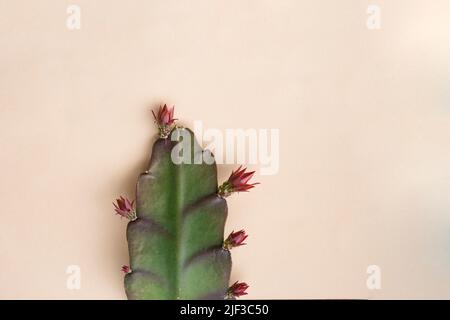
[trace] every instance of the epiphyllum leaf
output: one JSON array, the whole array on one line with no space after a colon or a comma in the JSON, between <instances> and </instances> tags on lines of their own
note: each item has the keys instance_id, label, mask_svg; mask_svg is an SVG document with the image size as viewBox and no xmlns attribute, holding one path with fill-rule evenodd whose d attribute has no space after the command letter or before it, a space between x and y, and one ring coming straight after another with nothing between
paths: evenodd
<instances>
[{"instance_id":1,"label":"epiphyllum leaf","mask_svg":"<svg viewBox=\"0 0 450 320\"><path fill-rule=\"evenodd\" d=\"M125 289L129 299L215 299L234 298L246 294L247 284L236 282L229 288L231 265L230 248L242 246L247 236L244 230L231 233L224 242L223 235L225 222L227 215L227 204L225 197L234 192L247 191L258 183L248 184L254 172L247 172L239 167L221 187L217 186L217 170L214 158L210 152L202 150L189 129L175 127L174 109L163 105L154 116L160 132L160 138L154 143L150 163L147 170L139 176L136 189L136 204L123 197L118 199L115 208L117 213L130 219L127 229L127 236L130 258L130 266L123 266L122 270L125 274ZM206 163L196 159L203 159L205 155L211 160Z\"/></svg>"},{"instance_id":2,"label":"epiphyllum leaf","mask_svg":"<svg viewBox=\"0 0 450 320\"><path fill-rule=\"evenodd\" d=\"M188 132L193 144L197 144L190 129L177 128L172 131L170 139L159 138L154 144L148 171L140 175L137 185L137 198L136 203L137 219L128 224L127 234L132 272L125 275L125 287L128 298L133 299L222 299L227 293L231 267L230 251L222 249L224 228L227 212L226 200L217 196L217 172L215 164L195 164L193 160L189 163L174 164L171 158L171 151L178 142L172 139ZM195 152L203 152L198 145L189 149L193 158Z\"/></svg>"}]
</instances>

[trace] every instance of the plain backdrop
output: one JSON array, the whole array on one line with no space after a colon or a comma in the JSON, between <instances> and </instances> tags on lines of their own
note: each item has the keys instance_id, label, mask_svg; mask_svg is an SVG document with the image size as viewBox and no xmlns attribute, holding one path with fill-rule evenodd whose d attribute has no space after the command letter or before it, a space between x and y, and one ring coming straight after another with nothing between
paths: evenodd
<instances>
[{"instance_id":1,"label":"plain backdrop","mask_svg":"<svg viewBox=\"0 0 450 320\"><path fill-rule=\"evenodd\" d=\"M260 185L249 193L230 197L227 231L245 228L250 235L247 246L233 250L233 279L249 282L249 298L450 298L450 2L446 0L354 0L338 1L264 0L114 1L0 0L0 264L0 298L125 299L121 265L129 263L125 235L126 221L114 215L111 202L120 194L133 197L136 176L145 169L156 132L150 110L161 103L176 104L176 114L187 126L200 119L206 128L280 129L280 168L276 175L256 175ZM81 30L67 29L67 7L73 3L81 8ZM66 286L68 265L81 267L81 290L69 290ZM381 289L370 291L366 284L369 265L378 265L381 271ZM381 29L367 29L368 5L378 5L381 10ZM220 181L227 177L234 165L219 165Z\"/></svg>"}]
</instances>

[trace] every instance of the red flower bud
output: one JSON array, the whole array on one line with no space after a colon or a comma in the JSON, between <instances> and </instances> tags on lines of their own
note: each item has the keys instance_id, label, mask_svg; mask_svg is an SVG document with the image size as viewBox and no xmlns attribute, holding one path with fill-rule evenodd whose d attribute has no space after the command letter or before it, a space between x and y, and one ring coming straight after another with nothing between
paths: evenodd
<instances>
[{"instance_id":1,"label":"red flower bud","mask_svg":"<svg viewBox=\"0 0 450 320\"><path fill-rule=\"evenodd\" d=\"M222 184L219 188L218 195L224 198L229 196L234 192L246 192L253 187L260 183L256 183L248 184L249 180L254 176L255 171L250 172L246 172L247 168L243 168L240 165L237 170L233 171L227 181Z\"/></svg>"},{"instance_id":2,"label":"red flower bud","mask_svg":"<svg viewBox=\"0 0 450 320\"><path fill-rule=\"evenodd\" d=\"M228 299L233 299L240 296L245 295L247 295L246 289L247 290L249 286L244 282L240 282L236 281L232 286L230 286L227 292L227 295Z\"/></svg>"},{"instance_id":3,"label":"red flower bud","mask_svg":"<svg viewBox=\"0 0 450 320\"><path fill-rule=\"evenodd\" d=\"M123 265L121 269L123 273L124 272L126 274L128 274L132 272L132 271L130 267L126 265Z\"/></svg>"},{"instance_id":4,"label":"red flower bud","mask_svg":"<svg viewBox=\"0 0 450 320\"><path fill-rule=\"evenodd\" d=\"M235 232L233 231L224 242L223 248L230 250L231 248L241 246L246 244L244 242L248 236L245 232L244 230L242 230Z\"/></svg>"},{"instance_id":5,"label":"red flower bud","mask_svg":"<svg viewBox=\"0 0 450 320\"><path fill-rule=\"evenodd\" d=\"M113 203L116 213L123 217L127 218L132 221L136 219L136 213L133 207L134 205L134 201L130 201L130 200L121 196L119 199L116 199L117 204Z\"/></svg>"},{"instance_id":6,"label":"red flower bud","mask_svg":"<svg viewBox=\"0 0 450 320\"><path fill-rule=\"evenodd\" d=\"M153 115L156 123L157 123L160 133L161 138L167 138L171 130L176 119L174 117L174 107L170 108L166 104L162 107L160 106L158 111L156 115L154 111L151 111Z\"/></svg>"}]
</instances>

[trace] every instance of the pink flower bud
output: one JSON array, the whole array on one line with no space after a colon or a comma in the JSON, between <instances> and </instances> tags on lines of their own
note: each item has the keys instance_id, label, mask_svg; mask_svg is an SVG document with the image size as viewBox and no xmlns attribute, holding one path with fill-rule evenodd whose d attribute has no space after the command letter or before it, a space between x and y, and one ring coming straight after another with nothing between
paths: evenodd
<instances>
[{"instance_id":1,"label":"pink flower bud","mask_svg":"<svg viewBox=\"0 0 450 320\"><path fill-rule=\"evenodd\" d=\"M230 250L231 248L241 246L246 244L244 242L248 236L245 232L244 230L242 230L235 232L233 231L224 242L224 248Z\"/></svg>"},{"instance_id":2,"label":"pink flower bud","mask_svg":"<svg viewBox=\"0 0 450 320\"><path fill-rule=\"evenodd\" d=\"M227 292L227 296L229 299L233 299L240 296L245 295L247 295L246 289L247 290L249 286L244 282L240 282L236 281L228 290Z\"/></svg>"},{"instance_id":3,"label":"pink flower bud","mask_svg":"<svg viewBox=\"0 0 450 320\"><path fill-rule=\"evenodd\" d=\"M136 213L133 207L134 207L134 201L130 201L130 200L121 196L120 198L116 199L117 204L113 203L116 213L120 215L122 217L124 217L132 221L136 219Z\"/></svg>"},{"instance_id":4,"label":"pink flower bud","mask_svg":"<svg viewBox=\"0 0 450 320\"><path fill-rule=\"evenodd\" d=\"M126 265L123 265L121 269L123 273L124 272L126 274L128 274L132 272L132 271L130 267Z\"/></svg>"},{"instance_id":5,"label":"pink flower bud","mask_svg":"<svg viewBox=\"0 0 450 320\"><path fill-rule=\"evenodd\" d=\"M176 119L174 117L174 107L170 108L166 104L162 107L160 106L158 111L156 115L154 111L151 111L153 115L156 123L157 123L160 133L161 138L167 138L173 126Z\"/></svg>"},{"instance_id":6,"label":"pink flower bud","mask_svg":"<svg viewBox=\"0 0 450 320\"><path fill-rule=\"evenodd\" d=\"M249 180L254 176L255 171L250 172L246 172L247 168L243 168L240 165L237 170L233 171L227 181L222 184L219 188L218 195L224 198L229 196L234 192L246 192L253 187L260 183L256 183L248 184Z\"/></svg>"}]
</instances>

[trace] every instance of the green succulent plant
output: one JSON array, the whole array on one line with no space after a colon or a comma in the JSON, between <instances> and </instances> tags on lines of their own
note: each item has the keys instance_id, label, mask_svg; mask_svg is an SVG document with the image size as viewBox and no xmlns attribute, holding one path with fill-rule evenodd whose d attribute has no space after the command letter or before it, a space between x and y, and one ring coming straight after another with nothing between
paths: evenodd
<instances>
[{"instance_id":1,"label":"green succulent plant","mask_svg":"<svg viewBox=\"0 0 450 320\"><path fill-rule=\"evenodd\" d=\"M175 126L174 109L163 105L154 116L161 136L154 142L149 168L139 176L136 188L136 201L131 201L121 196L114 205L116 213L130 220L127 229L127 236L130 259L130 266L121 267L125 274L125 289L128 299L230 299L246 294L247 284L236 282L230 288L229 283L232 263L229 249L242 245L247 237L244 230L233 232L224 241L224 229L228 211L226 198L234 192L247 191L257 185L248 183L254 174L241 167L233 172L228 180L219 187L217 181L217 168L214 161L198 161L206 156L213 160L212 153L201 149L190 129Z\"/></svg>"}]
</instances>

